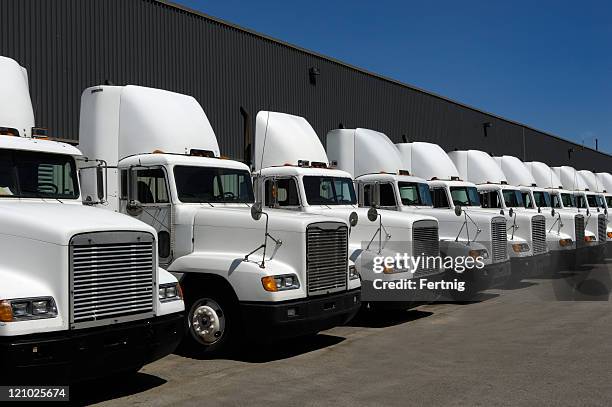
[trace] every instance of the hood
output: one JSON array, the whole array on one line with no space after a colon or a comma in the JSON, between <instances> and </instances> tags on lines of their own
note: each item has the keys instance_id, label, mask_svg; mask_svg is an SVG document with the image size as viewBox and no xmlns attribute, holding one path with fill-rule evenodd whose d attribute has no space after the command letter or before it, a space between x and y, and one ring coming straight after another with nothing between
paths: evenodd
<instances>
[{"instance_id":1,"label":"hood","mask_svg":"<svg viewBox=\"0 0 612 407\"><path fill-rule=\"evenodd\" d=\"M62 204L63 203L11 201L5 200L0 202L0 217L3 225L1 233L12 235L59 245L68 245L71 238L76 234L99 231L145 231L154 234L154 229L143 223L127 216L106 210L78 205Z\"/></svg>"},{"instance_id":2,"label":"hood","mask_svg":"<svg viewBox=\"0 0 612 407\"><path fill-rule=\"evenodd\" d=\"M242 229L264 229L266 218L264 214L257 222L251 216L250 207L241 207L237 208L223 207L218 207L212 208L208 207L199 209L195 214L194 223L199 226L205 226L222 227ZM322 216L314 214L276 209L264 208L263 211L269 215L269 231L278 231L304 233L309 224L320 222L339 222L348 227L348 222L340 218L331 218L328 216Z\"/></svg>"}]
</instances>

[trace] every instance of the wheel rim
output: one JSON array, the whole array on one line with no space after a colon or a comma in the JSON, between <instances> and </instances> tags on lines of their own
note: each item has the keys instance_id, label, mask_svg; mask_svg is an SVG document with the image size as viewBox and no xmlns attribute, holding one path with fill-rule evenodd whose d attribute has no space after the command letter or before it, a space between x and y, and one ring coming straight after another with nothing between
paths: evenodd
<instances>
[{"instance_id":1,"label":"wheel rim","mask_svg":"<svg viewBox=\"0 0 612 407\"><path fill-rule=\"evenodd\" d=\"M225 330L225 314L220 306L215 300L205 298L198 301L192 308L190 315L190 330L195 339L206 345L211 345L219 341L222 337Z\"/></svg>"}]
</instances>

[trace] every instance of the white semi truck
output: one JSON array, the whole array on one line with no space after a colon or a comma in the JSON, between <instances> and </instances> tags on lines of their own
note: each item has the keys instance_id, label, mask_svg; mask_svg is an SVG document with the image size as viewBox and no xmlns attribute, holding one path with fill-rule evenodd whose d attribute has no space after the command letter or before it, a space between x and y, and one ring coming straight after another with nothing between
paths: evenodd
<instances>
[{"instance_id":1,"label":"white semi truck","mask_svg":"<svg viewBox=\"0 0 612 407\"><path fill-rule=\"evenodd\" d=\"M383 274L375 274L370 268L374 257L393 257L397 254L439 256L438 223L435 218L424 214L398 213L394 211L359 208L358 201L351 174L331 166L326 152L318 136L307 120L302 117L276 112L261 111L257 114L253 170L257 195L262 197L266 206L305 213L313 213L323 216L340 217L347 220L352 216L359 219L350 232L349 255L362 279L364 301L370 306L395 305L434 298L428 290L403 291L400 295L397 290L379 290L375 288L377 280L397 281L418 278L436 279L442 272L439 266L432 265L411 270L394 266L386 268Z\"/></svg>"},{"instance_id":2,"label":"white semi truck","mask_svg":"<svg viewBox=\"0 0 612 407\"><path fill-rule=\"evenodd\" d=\"M3 96L0 106L0 224L0 354L2 364L0 383L33 384L63 383L94 378L123 371L133 371L174 351L182 336L182 312L184 308L177 279L159 267L155 231L149 226L123 215L84 206L77 173L77 160L83 160L81 151L68 144L42 139L40 129L34 129L34 115L29 94L26 70L12 59L0 57L0 92Z\"/></svg>"},{"instance_id":3,"label":"white semi truck","mask_svg":"<svg viewBox=\"0 0 612 407\"><path fill-rule=\"evenodd\" d=\"M610 211L612 211L612 174L604 172L599 172L601 173L596 173L596 175L598 182L601 186L607 210L608 211L607 216L608 226L606 250L606 257L612 256L612 232L609 230L612 225L612 220L611 216Z\"/></svg>"},{"instance_id":4,"label":"white semi truck","mask_svg":"<svg viewBox=\"0 0 612 407\"><path fill-rule=\"evenodd\" d=\"M588 170L580 170L579 172L588 187L588 191L586 191L587 202L591 210L604 213L606 222L606 248L609 248L612 243L612 227L610 223L610 208L607 201L611 196L606 197L606 189L600 178L594 173ZM602 233L603 229L598 231L598 233Z\"/></svg>"},{"instance_id":5,"label":"white semi truck","mask_svg":"<svg viewBox=\"0 0 612 407\"><path fill-rule=\"evenodd\" d=\"M580 173L571 166L551 167L556 174L564 189L572 192L577 209L585 212L585 226L586 230L590 231L594 237L593 246L593 250L588 260L593 263L602 261L605 252L605 248L607 240L607 224L606 215L601 208L597 201L597 195L589 190L589 186ZM585 235L585 239L591 239L591 237Z\"/></svg>"},{"instance_id":6,"label":"white semi truck","mask_svg":"<svg viewBox=\"0 0 612 407\"><path fill-rule=\"evenodd\" d=\"M508 185L507 180L499 166L489 154L478 150L466 150L464 151L452 151L447 154L453 162L461 178L474 183L480 195L480 202L482 207L488 210L499 211L507 216L507 225L509 241L518 236L523 242L512 243L511 250L517 256L511 258L513 273L517 270L519 274L530 278L550 269L550 259L546 239L546 224L544 216L540 214L535 214L525 211L520 191L516 187Z\"/></svg>"},{"instance_id":7,"label":"white semi truck","mask_svg":"<svg viewBox=\"0 0 612 407\"><path fill-rule=\"evenodd\" d=\"M561 209L555 209L552 205L552 200L548 191L544 188L538 186L530 171L521 160L513 156L504 155L494 158L502 170L509 184L519 188L526 210L533 212L541 213L546 218L546 236L548 248L551 255L551 268L556 272L569 267L571 269L576 267L576 226L581 224L583 220L578 220L579 215L573 211L569 212Z\"/></svg>"},{"instance_id":8,"label":"white semi truck","mask_svg":"<svg viewBox=\"0 0 612 407\"><path fill-rule=\"evenodd\" d=\"M245 164L220 157L217 139L202 107L193 97L166 91L136 86L96 86L84 90L81 101L80 136L82 148L88 155L105 161L109 167L107 178L93 173L87 175L93 202L100 206L128 214L153 226L157 231L160 248L160 263L178 276L184 291L186 306L186 347L196 352L212 354L226 351L245 336L258 341L313 333L344 323L356 313L360 306L360 282L357 275L349 275L348 244L349 224L344 219L292 212L268 210L255 203L250 170ZM99 200L95 193L108 190L106 200ZM99 178L105 178L106 185L99 188Z\"/></svg>"},{"instance_id":9,"label":"white semi truck","mask_svg":"<svg viewBox=\"0 0 612 407\"><path fill-rule=\"evenodd\" d=\"M530 218L501 208L483 208L477 186L463 177L448 154L437 144L421 142L395 144L401 155L405 167L410 170L413 175L426 179L431 190L434 207L455 209L459 206L469 214L476 213L485 213L504 217L504 222L497 218L492 224L492 240L497 243L502 239L501 235L505 232L507 241L506 249L510 258L511 268L511 279L513 283L528 275L535 266L530 242L532 238L531 223ZM500 249L495 250L501 254Z\"/></svg>"},{"instance_id":10,"label":"white semi truck","mask_svg":"<svg viewBox=\"0 0 612 407\"><path fill-rule=\"evenodd\" d=\"M545 163L534 161L532 162L525 162L525 166L530 172L539 187L543 187L550 195L553 208L566 211L572 213L576 213L575 223L576 265L580 265L588 262L595 257L598 243L597 242L596 234L587 228L587 212L577 207L574 192L563 188L561 181L553 169Z\"/></svg>"},{"instance_id":11,"label":"white semi truck","mask_svg":"<svg viewBox=\"0 0 612 407\"><path fill-rule=\"evenodd\" d=\"M379 204L381 209L416 215L432 216L438 220L441 256L454 258L481 257L484 264L482 268L473 268L465 273L462 265L458 275L451 267L449 277L460 277L467 282L469 292L464 295L467 299L476 292L507 282L511 272L507 248L507 236L505 232L505 220L502 216L470 211L469 204L464 207L433 207L429 186L424 179L410 175L412 170L405 167L400 151L385 134L369 129L334 129L327 134L327 149L329 157L342 170L346 171L354 177L359 190L360 206L369 206L372 193L378 194L374 199ZM409 162L410 167L422 167L429 165L427 154L421 155L421 151L417 145L412 152ZM403 145L404 150L415 146Z\"/></svg>"}]
</instances>

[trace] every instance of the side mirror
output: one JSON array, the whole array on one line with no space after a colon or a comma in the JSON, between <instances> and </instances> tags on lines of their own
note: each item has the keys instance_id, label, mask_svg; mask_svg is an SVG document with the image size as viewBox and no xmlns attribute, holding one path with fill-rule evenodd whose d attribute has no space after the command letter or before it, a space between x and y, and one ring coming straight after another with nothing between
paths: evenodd
<instances>
[{"instance_id":1,"label":"side mirror","mask_svg":"<svg viewBox=\"0 0 612 407\"><path fill-rule=\"evenodd\" d=\"M372 207L368 210L367 215L368 219L372 222L376 221L376 220L378 217L378 212L376 208Z\"/></svg>"},{"instance_id":2,"label":"side mirror","mask_svg":"<svg viewBox=\"0 0 612 407\"><path fill-rule=\"evenodd\" d=\"M137 216L141 214L143 210L141 202L137 200L130 200L127 204L126 209L128 214L132 216Z\"/></svg>"},{"instance_id":3,"label":"side mirror","mask_svg":"<svg viewBox=\"0 0 612 407\"><path fill-rule=\"evenodd\" d=\"M554 208L553 207L551 211L551 215L553 218L556 214L556 212Z\"/></svg>"},{"instance_id":4,"label":"side mirror","mask_svg":"<svg viewBox=\"0 0 612 407\"><path fill-rule=\"evenodd\" d=\"M607 208L604 208L604 214L607 215L608 213L608 212Z\"/></svg>"},{"instance_id":5,"label":"side mirror","mask_svg":"<svg viewBox=\"0 0 612 407\"><path fill-rule=\"evenodd\" d=\"M461 216L461 215L463 211L461 206L460 205L456 205L454 209L454 210L456 216Z\"/></svg>"},{"instance_id":6,"label":"side mirror","mask_svg":"<svg viewBox=\"0 0 612 407\"><path fill-rule=\"evenodd\" d=\"M514 213L514 212L513 208L510 208L509 211L509 216L512 217L513 217Z\"/></svg>"},{"instance_id":7,"label":"side mirror","mask_svg":"<svg viewBox=\"0 0 612 407\"><path fill-rule=\"evenodd\" d=\"M500 215L505 215L505 213L503 209L500 210Z\"/></svg>"},{"instance_id":8,"label":"side mirror","mask_svg":"<svg viewBox=\"0 0 612 407\"><path fill-rule=\"evenodd\" d=\"M263 212L262 210L262 206L261 202L256 202L251 206L250 210L252 219L256 221L258 221L261 217Z\"/></svg>"},{"instance_id":9,"label":"side mirror","mask_svg":"<svg viewBox=\"0 0 612 407\"><path fill-rule=\"evenodd\" d=\"M358 215L357 213L353 211L349 216L349 222L351 227L355 227L357 225L358 221Z\"/></svg>"},{"instance_id":10,"label":"side mirror","mask_svg":"<svg viewBox=\"0 0 612 407\"><path fill-rule=\"evenodd\" d=\"M379 207L380 205L380 184L381 183L378 182L374 183L372 188L371 190L372 192L371 203L373 207Z\"/></svg>"},{"instance_id":11,"label":"side mirror","mask_svg":"<svg viewBox=\"0 0 612 407\"><path fill-rule=\"evenodd\" d=\"M538 206L538 213L539 213L543 212L541 211L541 207Z\"/></svg>"}]
</instances>

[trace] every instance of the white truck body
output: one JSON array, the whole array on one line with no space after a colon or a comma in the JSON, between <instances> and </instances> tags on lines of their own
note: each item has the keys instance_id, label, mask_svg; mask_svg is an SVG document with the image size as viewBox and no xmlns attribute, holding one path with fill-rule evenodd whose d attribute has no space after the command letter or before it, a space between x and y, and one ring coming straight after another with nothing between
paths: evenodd
<instances>
[{"instance_id":1,"label":"white truck body","mask_svg":"<svg viewBox=\"0 0 612 407\"><path fill-rule=\"evenodd\" d=\"M549 199L549 194L544 188L538 187L536 182L530 171L521 160L513 156L504 155L504 156L494 158L502 170L509 184L519 188L523 196L523 201L526 209L534 213L541 213L546 219L546 235L549 251L554 255L561 255L560 251L564 252L569 251L576 250L576 220L578 214L561 210L553 209L551 199Z\"/></svg>"},{"instance_id":2,"label":"white truck body","mask_svg":"<svg viewBox=\"0 0 612 407\"><path fill-rule=\"evenodd\" d=\"M525 210L522 204L522 197L516 187L508 185L506 177L499 166L489 154L478 150L466 150L464 151L452 151L447 154L455 165L460 177L475 184L481 196L481 203L483 207L495 210L500 210L508 215L507 221L508 225L509 241L513 235L517 235L525 240L525 255L535 257L530 264L517 266L525 270L525 275L533 275L545 270L550 266L550 258L546 241L546 223L543 215L531 213ZM514 196L513 202L508 200ZM514 251L516 254L516 246L513 246Z\"/></svg>"},{"instance_id":3,"label":"white truck body","mask_svg":"<svg viewBox=\"0 0 612 407\"><path fill-rule=\"evenodd\" d=\"M468 180L461 175L451 157L437 144L421 142L396 144L405 166L414 175L426 179L434 196L434 205L439 206L435 198L437 194L444 199L444 203L454 209L456 205L452 190L464 189L468 191L477 188L476 184ZM533 256L532 247L529 243L531 239L531 221L522 216L510 217L508 210L485 208L481 206L478 199L468 205L464 205L470 214L480 212L504 216L507 233L507 249L511 259L513 279L519 278L526 263L530 263Z\"/></svg>"},{"instance_id":4,"label":"white truck body","mask_svg":"<svg viewBox=\"0 0 612 407\"><path fill-rule=\"evenodd\" d=\"M182 335L181 323L184 307L176 278L158 266L154 229L123 215L84 206L81 199L76 161L82 159L81 151L67 144L31 137L34 122L25 69L11 59L0 56L0 92L5 96L0 103L0 214L2 227L0 234L1 277L0 292L0 359L6 361L9 381L22 374L31 382L41 372L52 375L49 380L80 380L119 371L138 368L173 351ZM111 350L99 345L119 334L127 341ZM35 311L36 298L51 302L53 307L45 312ZM174 296L159 298L159 292L166 290L170 286ZM141 335L143 330L151 332L148 340Z\"/></svg>"},{"instance_id":5,"label":"white truck body","mask_svg":"<svg viewBox=\"0 0 612 407\"><path fill-rule=\"evenodd\" d=\"M365 191L377 183L380 191L386 190L385 201L381 198L380 208L413 214L431 216L438 219L441 254L466 257L473 253L482 253L485 269L482 273L488 281L478 287L482 289L491 285L494 279L500 281L509 275L510 269L505 230L505 220L502 216L466 210L465 215L458 216L452 208L434 208L427 193L430 185L423 179L409 175L410 170L403 161L399 150L385 134L369 129L359 128L355 129L338 129L330 131L327 135L327 148L330 159L337 163L338 168L348 172L354 177L360 189L360 205L364 205ZM424 160L423 166L429 165L429 160ZM415 160L421 159L415 156Z\"/></svg>"},{"instance_id":6,"label":"white truck body","mask_svg":"<svg viewBox=\"0 0 612 407\"><path fill-rule=\"evenodd\" d=\"M427 255L435 256L439 255L438 236L438 223L436 219L426 215L383 210L378 211L380 218L373 222L368 219L368 208L359 208L351 174L332 167L325 150L317 134L307 121L302 117L276 112L260 111L256 118L256 131L253 168L258 194L264 195L271 182L289 183L297 192L296 201L289 205L277 201L276 206L289 210L318 214L324 216L338 216L348 220L352 213L356 213L358 217L357 224L351 228L349 256L356 266L363 280L370 282L376 278L385 278L389 280L397 280L438 275L442 270L438 267L422 268L415 271L395 269L383 276L375 275L368 268L370 259L374 256L393 256L397 253L413 256L413 243L416 235ZM328 186L335 189L342 185L336 196L342 198L338 201L329 196Z\"/></svg>"},{"instance_id":7,"label":"white truck body","mask_svg":"<svg viewBox=\"0 0 612 407\"><path fill-rule=\"evenodd\" d=\"M598 194L590 191L589 185L580 172L570 166L551 167L560 181L564 189L572 192L575 198L578 210L583 210L585 214L585 229L591 232L595 238L595 242L586 242L589 244L596 244L604 248L608 239L607 234L608 225L607 224L607 214L600 209L603 202L598 203Z\"/></svg>"},{"instance_id":8,"label":"white truck body","mask_svg":"<svg viewBox=\"0 0 612 407\"><path fill-rule=\"evenodd\" d=\"M346 252L348 226L345 220L314 215L271 211L262 219L254 220L250 212L254 203L249 168L243 163L220 158L216 136L201 106L192 97L167 91L136 86L98 86L84 90L81 102L81 146L88 155L105 161L117 170L108 177L108 202L99 201L99 205L130 214L154 226L167 245L160 253L160 263L181 278L188 306L187 325L196 344L204 351L214 352L225 345L222 340L226 332L224 318L233 318L231 324L250 336L282 336L281 328L286 327L302 333L313 332L342 323L353 315L359 307L359 279L349 278ZM339 244L324 254L317 245L316 239L338 239ZM95 176L89 175L90 190L97 191ZM201 320L198 315L213 313L214 319ZM267 240L267 252L255 249ZM202 303L203 298L220 308ZM312 260L306 259L307 250L311 253ZM231 336L241 335L235 329ZM290 286L277 286L290 281ZM237 310L232 316L228 308Z\"/></svg>"}]
</instances>

